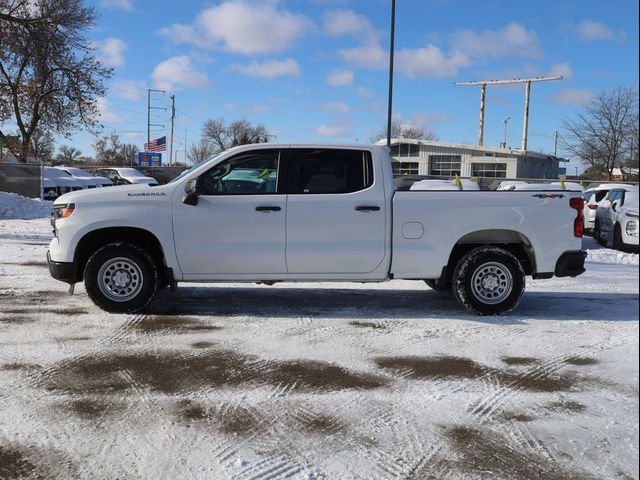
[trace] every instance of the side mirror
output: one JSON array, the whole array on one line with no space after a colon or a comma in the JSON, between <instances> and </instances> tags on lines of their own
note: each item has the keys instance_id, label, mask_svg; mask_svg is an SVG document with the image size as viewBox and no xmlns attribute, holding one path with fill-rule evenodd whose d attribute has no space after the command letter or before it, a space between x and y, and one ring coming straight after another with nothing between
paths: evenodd
<instances>
[{"instance_id":1,"label":"side mirror","mask_svg":"<svg viewBox=\"0 0 640 480\"><path fill-rule=\"evenodd\" d=\"M182 200L184 204L195 206L198 204L198 197L201 192L201 178L196 178L187 182L185 186L185 194Z\"/></svg>"},{"instance_id":2,"label":"side mirror","mask_svg":"<svg viewBox=\"0 0 640 480\"><path fill-rule=\"evenodd\" d=\"M611 205L612 210L615 212L616 212L617 206L617 201L614 201Z\"/></svg>"}]
</instances>

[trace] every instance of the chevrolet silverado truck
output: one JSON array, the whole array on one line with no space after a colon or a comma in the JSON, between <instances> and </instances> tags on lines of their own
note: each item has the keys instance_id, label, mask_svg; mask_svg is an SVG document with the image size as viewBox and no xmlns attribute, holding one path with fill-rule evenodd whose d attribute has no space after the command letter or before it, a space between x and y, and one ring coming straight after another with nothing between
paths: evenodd
<instances>
[{"instance_id":1,"label":"chevrolet silverado truck","mask_svg":"<svg viewBox=\"0 0 640 480\"><path fill-rule=\"evenodd\" d=\"M109 312L135 312L146 308L161 288L176 286L178 282L252 282L337 281L378 282L394 279L421 279L435 290L452 291L457 300L472 312L482 315L504 314L517 306L525 289L525 277L542 278L576 276L584 272L585 253L582 249L583 203L580 192L552 189L548 191L445 191L403 190L396 188L387 147L354 145L348 146L260 144L233 148L184 172L168 184L159 186L137 185L68 193L55 200L51 222L55 231L47 255L51 276L72 285L83 280L88 294L97 306Z\"/></svg>"}]
</instances>

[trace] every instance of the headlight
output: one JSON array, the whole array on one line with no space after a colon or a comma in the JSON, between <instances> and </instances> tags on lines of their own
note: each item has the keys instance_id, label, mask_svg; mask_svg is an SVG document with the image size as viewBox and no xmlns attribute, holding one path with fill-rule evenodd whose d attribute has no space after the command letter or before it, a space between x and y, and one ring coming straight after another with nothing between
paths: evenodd
<instances>
[{"instance_id":1,"label":"headlight","mask_svg":"<svg viewBox=\"0 0 640 480\"><path fill-rule=\"evenodd\" d=\"M52 213L53 220L62 219L66 218L72 215L75 209L75 205L73 202L68 204L54 205Z\"/></svg>"},{"instance_id":2,"label":"headlight","mask_svg":"<svg viewBox=\"0 0 640 480\"><path fill-rule=\"evenodd\" d=\"M639 214L631 212L626 212L626 215L632 218L639 218Z\"/></svg>"}]
</instances>

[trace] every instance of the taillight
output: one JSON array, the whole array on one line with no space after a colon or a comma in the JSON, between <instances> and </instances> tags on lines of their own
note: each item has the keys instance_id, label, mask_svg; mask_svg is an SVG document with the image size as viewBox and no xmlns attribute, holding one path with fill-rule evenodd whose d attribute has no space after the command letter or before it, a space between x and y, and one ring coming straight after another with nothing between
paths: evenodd
<instances>
[{"instance_id":1,"label":"taillight","mask_svg":"<svg viewBox=\"0 0 640 480\"><path fill-rule=\"evenodd\" d=\"M597 204L591 204L587 206L589 207L588 208L592 210L597 210L598 206Z\"/></svg>"},{"instance_id":2,"label":"taillight","mask_svg":"<svg viewBox=\"0 0 640 480\"><path fill-rule=\"evenodd\" d=\"M583 237L584 221L583 211L584 205L584 199L580 197L575 198L570 198L570 207L576 209L577 215L574 221L574 237Z\"/></svg>"}]
</instances>

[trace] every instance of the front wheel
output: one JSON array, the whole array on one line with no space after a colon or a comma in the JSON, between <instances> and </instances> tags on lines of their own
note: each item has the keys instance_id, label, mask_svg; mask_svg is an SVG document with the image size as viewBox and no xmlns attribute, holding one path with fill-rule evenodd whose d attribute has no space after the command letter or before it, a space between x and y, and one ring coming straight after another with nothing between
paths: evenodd
<instances>
[{"instance_id":1,"label":"front wheel","mask_svg":"<svg viewBox=\"0 0 640 480\"><path fill-rule=\"evenodd\" d=\"M525 273L519 260L512 253L497 247L480 247L469 252L458 261L453 274L453 289L456 299L471 312L481 315L498 315L506 313L514 309L519 303L525 289Z\"/></svg>"},{"instance_id":2,"label":"front wheel","mask_svg":"<svg viewBox=\"0 0 640 480\"><path fill-rule=\"evenodd\" d=\"M128 313L142 310L153 300L159 285L158 269L155 263L147 253L137 246L131 244L118 242L105 245L99 249L89 258L84 271L84 280L86 291L95 304L104 310L113 313Z\"/></svg>"},{"instance_id":3,"label":"front wheel","mask_svg":"<svg viewBox=\"0 0 640 480\"><path fill-rule=\"evenodd\" d=\"M616 224L614 229L613 240L613 248L619 250L624 250L625 245L622 238L622 234L620 224Z\"/></svg>"}]
</instances>

